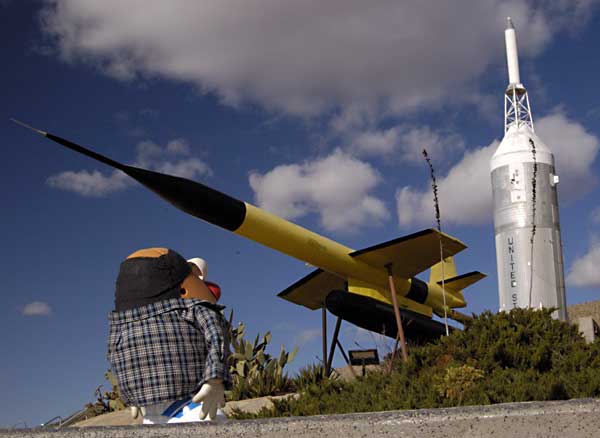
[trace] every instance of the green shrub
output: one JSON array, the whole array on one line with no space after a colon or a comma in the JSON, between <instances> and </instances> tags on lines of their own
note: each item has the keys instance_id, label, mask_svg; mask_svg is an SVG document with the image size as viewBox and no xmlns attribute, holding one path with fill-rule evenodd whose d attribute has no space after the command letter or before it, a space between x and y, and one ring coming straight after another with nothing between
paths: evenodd
<instances>
[{"instance_id":1,"label":"green shrub","mask_svg":"<svg viewBox=\"0 0 600 438\"><path fill-rule=\"evenodd\" d=\"M450 400L456 404L460 405L465 397L473 390L478 381L484 377L484 372L469 365L462 365L460 366L456 366L448 367L445 374L441 380L436 386L438 393L443 397Z\"/></svg>"},{"instance_id":2,"label":"green shrub","mask_svg":"<svg viewBox=\"0 0 600 438\"><path fill-rule=\"evenodd\" d=\"M303 390L312 385L316 385L319 386L329 379L336 379L338 378L337 374L333 373L329 376L326 375L324 366L320 363L316 364L311 364L300 369L297 375L293 380L296 390Z\"/></svg>"},{"instance_id":3,"label":"green shrub","mask_svg":"<svg viewBox=\"0 0 600 438\"><path fill-rule=\"evenodd\" d=\"M586 344L575 326L551 318L552 310L532 310L516 309L508 313L493 314L487 311L467 323L463 331L457 331L431 344L411 347L408 363L396 361L390 374L384 371L372 372L351 382L324 380L318 385L307 385L297 399L274 401L275 408L263 411L257 416L288 416L426 408L539 400L556 400L585 397L600 397L600 342Z\"/></svg>"}]
</instances>

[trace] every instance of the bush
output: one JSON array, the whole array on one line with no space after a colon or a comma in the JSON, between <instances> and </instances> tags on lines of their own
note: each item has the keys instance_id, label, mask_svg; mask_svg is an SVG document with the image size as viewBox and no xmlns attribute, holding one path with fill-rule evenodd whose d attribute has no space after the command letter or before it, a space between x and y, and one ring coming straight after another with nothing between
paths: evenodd
<instances>
[{"instance_id":1,"label":"bush","mask_svg":"<svg viewBox=\"0 0 600 438\"><path fill-rule=\"evenodd\" d=\"M117 380L111 370L107 370L104 376L106 380L113 386L111 391L102 392L102 384L95 391L96 403L88 403L85 405L86 413L85 417L89 418L106 413L120 410L125 408L126 406L121 397L120 394Z\"/></svg>"},{"instance_id":2,"label":"bush","mask_svg":"<svg viewBox=\"0 0 600 438\"><path fill-rule=\"evenodd\" d=\"M509 313L494 314L485 312L467 323L463 331L457 331L431 344L411 347L408 363L395 362L391 374L381 371L370 372L352 382L325 380L319 385L308 385L299 398L276 401L274 409L262 411L258 416L288 416L426 408L539 400L557 400L585 397L600 397L600 342L586 344L575 326L551 318L552 309L536 310L515 309Z\"/></svg>"},{"instance_id":3,"label":"bush","mask_svg":"<svg viewBox=\"0 0 600 438\"><path fill-rule=\"evenodd\" d=\"M325 381L329 379L336 379L338 375L334 374L330 376L326 375L324 366L320 363L318 364L311 364L307 366L300 369L297 376L293 380L294 385L297 390L303 390L313 385L318 386L324 384Z\"/></svg>"}]
</instances>

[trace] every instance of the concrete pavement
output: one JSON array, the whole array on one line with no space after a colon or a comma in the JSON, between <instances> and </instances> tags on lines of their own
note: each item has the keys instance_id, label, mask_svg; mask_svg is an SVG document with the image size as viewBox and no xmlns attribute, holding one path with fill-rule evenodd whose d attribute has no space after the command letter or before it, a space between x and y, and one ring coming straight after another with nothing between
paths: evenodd
<instances>
[{"instance_id":1,"label":"concrete pavement","mask_svg":"<svg viewBox=\"0 0 600 438\"><path fill-rule=\"evenodd\" d=\"M244 437L321 437L325 438L394 437L430 437L437 438L448 437L474 438L497 437L505 438L520 437L542 437L547 438L560 437L579 438L600 437L600 399L579 399L570 401L517 403L453 408L352 414L236 421L220 424L197 423L193 424L115 427L68 428L58 431L33 429L23 430L0 430L0 437L63 438L102 438L106 437L163 438L187 436Z\"/></svg>"}]
</instances>

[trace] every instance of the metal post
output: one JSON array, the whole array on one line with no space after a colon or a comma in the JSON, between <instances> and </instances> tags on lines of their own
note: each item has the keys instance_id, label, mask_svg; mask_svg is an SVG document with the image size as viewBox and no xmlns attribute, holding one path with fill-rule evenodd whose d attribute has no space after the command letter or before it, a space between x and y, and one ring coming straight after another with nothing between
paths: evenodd
<instances>
[{"instance_id":1,"label":"metal post","mask_svg":"<svg viewBox=\"0 0 600 438\"><path fill-rule=\"evenodd\" d=\"M340 342L337 339L336 343L341 352L343 357L349 368L354 377L357 377L353 367L350 362L348 357L343 348Z\"/></svg>"},{"instance_id":2,"label":"metal post","mask_svg":"<svg viewBox=\"0 0 600 438\"><path fill-rule=\"evenodd\" d=\"M406 344L401 319L400 313L397 300L395 284L392 273L392 266L393 265L389 264L385 266L388 272L388 278L394 311L396 321L397 325L397 331L400 341L402 352L403 361L406 362L408 361L407 347ZM390 363L390 371L395 354L395 348L392 356L392 360Z\"/></svg>"},{"instance_id":3,"label":"metal post","mask_svg":"<svg viewBox=\"0 0 600 438\"><path fill-rule=\"evenodd\" d=\"M327 311L325 305L322 308L322 332L323 362L325 369L326 372L327 370Z\"/></svg>"},{"instance_id":4,"label":"metal post","mask_svg":"<svg viewBox=\"0 0 600 438\"><path fill-rule=\"evenodd\" d=\"M329 375L331 370L332 364L335 348L337 342L342 320L339 316L337 319L335 328L331 345L329 353L329 356L326 365L326 375Z\"/></svg>"}]
</instances>

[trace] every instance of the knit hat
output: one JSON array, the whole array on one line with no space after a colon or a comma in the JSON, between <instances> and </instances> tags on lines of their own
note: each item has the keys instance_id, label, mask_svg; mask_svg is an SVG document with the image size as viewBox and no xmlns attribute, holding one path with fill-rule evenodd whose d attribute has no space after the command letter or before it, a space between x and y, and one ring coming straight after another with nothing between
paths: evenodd
<instances>
[{"instance_id":1,"label":"knit hat","mask_svg":"<svg viewBox=\"0 0 600 438\"><path fill-rule=\"evenodd\" d=\"M115 311L122 311L142 306L163 300L180 297L180 286L183 281L191 272L191 268L183 257L175 251L165 248L149 248L136 251L120 264L120 269L116 283L115 298Z\"/></svg>"}]
</instances>

